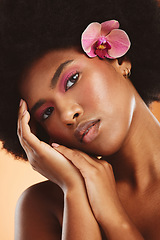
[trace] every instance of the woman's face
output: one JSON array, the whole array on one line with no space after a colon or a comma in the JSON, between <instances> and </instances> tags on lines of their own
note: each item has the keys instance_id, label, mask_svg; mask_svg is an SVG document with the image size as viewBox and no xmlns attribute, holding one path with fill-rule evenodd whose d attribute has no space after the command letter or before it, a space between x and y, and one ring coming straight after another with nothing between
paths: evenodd
<instances>
[{"instance_id":1,"label":"woman's face","mask_svg":"<svg viewBox=\"0 0 160 240\"><path fill-rule=\"evenodd\" d=\"M125 64L119 65L117 60L112 61L104 60L100 60L98 57L90 59L84 54L72 49L69 50L62 50L50 52L33 64L21 84L20 89L23 99L26 100L32 118L41 123L48 133L52 142L55 142L93 154L106 156L115 152L121 147L128 133L133 113L133 97L131 83L123 76Z\"/></svg>"}]
</instances>

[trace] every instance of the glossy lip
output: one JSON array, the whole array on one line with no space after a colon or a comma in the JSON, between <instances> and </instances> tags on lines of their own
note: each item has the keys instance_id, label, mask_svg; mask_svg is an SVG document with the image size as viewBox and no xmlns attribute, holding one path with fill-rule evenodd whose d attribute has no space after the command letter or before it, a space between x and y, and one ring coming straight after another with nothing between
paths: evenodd
<instances>
[{"instance_id":1,"label":"glossy lip","mask_svg":"<svg viewBox=\"0 0 160 240\"><path fill-rule=\"evenodd\" d=\"M86 122L80 123L77 127L74 133L74 136L79 140L77 141L83 142L83 139L85 136L90 130L90 129L98 123L100 122L100 119L96 119L98 120L93 120Z\"/></svg>"}]
</instances>

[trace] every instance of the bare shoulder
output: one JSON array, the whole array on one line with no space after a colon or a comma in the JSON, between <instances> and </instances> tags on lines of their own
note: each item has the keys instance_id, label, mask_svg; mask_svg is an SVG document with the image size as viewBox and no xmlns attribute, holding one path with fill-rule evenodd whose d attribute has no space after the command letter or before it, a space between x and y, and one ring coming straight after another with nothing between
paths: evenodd
<instances>
[{"instance_id":1,"label":"bare shoulder","mask_svg":"<svg viewBox=\"0 0 160 240\"><path fill-rule=\"evenodd\" d=\"M49 181L45 181L34 185L24 191L19 200L17 204L15 218L15 240L28 239L32 240L33 239L45 239L49 240L50 239L54 240L61 239L61 229L63 209L63 193L61 189L55 184Z\"/></svg>"}]
</instances>

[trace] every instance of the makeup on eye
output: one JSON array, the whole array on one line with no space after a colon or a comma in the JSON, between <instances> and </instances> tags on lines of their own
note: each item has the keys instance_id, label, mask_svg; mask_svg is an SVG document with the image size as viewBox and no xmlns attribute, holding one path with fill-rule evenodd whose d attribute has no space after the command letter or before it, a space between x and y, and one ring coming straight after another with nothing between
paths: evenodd
<instances>
[{"instance_id":1,"label":"makeup on eye","mask_svg":"<svg viewBox=\"0 0 160 240\"><path fill-rule=\"evenodd\" d=\"M45 103L40 107L39 107L35 113L35 117L38 121L42 122L49 118L52 113L53 113L54 109L54 107L52 103Z\"/></svg>"},{"instance_id":2,"label":"makeup on eye","mask_svg":"<svg viewBox=\"0 0 160 240\"><path fill-rule=\"evenodd\" d=\"M75 71L77 72L71 72L73 73L69 74L65 81L64 88L65 86L65 91L66 91L72 87L77 81L79 77L79 72Z\"/></svg>"},{"instance_id":3,"label":"makeup on eye","mask_svg":"<svg viewBox=\"0 0 160 240\"><path fill-rule=\"evenodd\" d=\"M48 118L49 118L49 117L52 113L54 111L54 107L48 107L43 113L41 116L41 120L44 121Z\"/></svg>"},{"instance_id":4,"label":"makeup on eye","mask_svg":"<svg viewBox=\"0 0 160 240\"><path fill-rule=\"evenodd\" d=\"M49 118L52 113L54 110L54 108L51 103L44 103L36 112L36 119L37 117L38 121L42 121L42 122ZM78 81L80 72L74 71L67 75L66 79L65 77L64 85L65 91L69 91L67 90L69 89Z\"/></svg>"},{"instance_id":5,"label":"makeup on eye","mask_svg":"<svg viewBox=\"0 0 160 240\"><path fill-rule=\"evenodd\" d=\"M78 81L80 76L81 72L76 69L78 69L80 68L76 66L77 67L75 67L71 69L66 70L65 72L60 74L59 79L59 90L65 93L67 91ZM53 103L51 102L46 102L46 100L44 99L42 99L38 101L31 109L32 114L36 116L35 117L38 121L42 122L49 118L52 113L54 109Z\"/></svg>"},{"instance_id":6,"label":"makeup on eye","mask_svg":"<svg viewBox=\"0 0 160 240\"><path fill-rule=\"evenodd\" d=\"M69 66L69 68L64 71L59 78L59 82L60 90L63 92L65 92L69 90L79 79L80 73L81 75L80 67L76 65L77 66Z\"/></svg>"}]
</instances>

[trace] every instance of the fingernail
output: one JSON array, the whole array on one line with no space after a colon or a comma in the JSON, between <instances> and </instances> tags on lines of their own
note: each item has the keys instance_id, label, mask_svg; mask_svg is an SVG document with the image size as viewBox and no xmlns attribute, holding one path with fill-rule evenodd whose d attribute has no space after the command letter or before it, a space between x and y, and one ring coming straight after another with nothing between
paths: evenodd
<instances>
[{"instance_id":1,"label":"fingernail","mask_svg":"<svg viewBox=\"0 0 160 240\"><path fill-rule=\"evenodd\" d=\"M23 99L21 99L19 105L19 107L21 107L23 102Z\"/></svg>"},{"instance_id":2,"label":"fingernail","mask_svg":"<svg viewBox=\"0 0 160 240\"><path fill-rule=\"evenodd\" d=\"M55 148L59 146L59 144L55 143L53 143L51 144L53 148Z\"/></svg>"}]
</instances>

